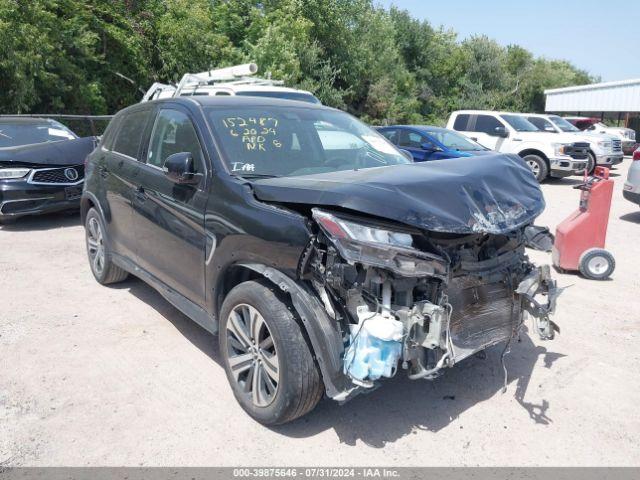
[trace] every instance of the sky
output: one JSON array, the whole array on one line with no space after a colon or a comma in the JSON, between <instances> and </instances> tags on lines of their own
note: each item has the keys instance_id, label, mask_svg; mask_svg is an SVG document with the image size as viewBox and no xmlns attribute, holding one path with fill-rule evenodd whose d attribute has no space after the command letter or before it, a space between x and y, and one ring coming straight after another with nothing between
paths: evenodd
<instances>
[{"instance_id":1,"label":"sky","mask_svg":"<svg viewBox=\"0 0 640 480\"><path fill-rule=\"evenodd\" d=\"M377 0L377 3L385 7L392 5L408 10L415 18L428 20L432 25L454 30L460 40L472 35L484 34L503 45L517 44L529 50L536 55L554 59L565 59L605 81L623 80L640 77L640 0L628 0L621 3L604 0L476 0Z\"/></svg>"}]
</instances>

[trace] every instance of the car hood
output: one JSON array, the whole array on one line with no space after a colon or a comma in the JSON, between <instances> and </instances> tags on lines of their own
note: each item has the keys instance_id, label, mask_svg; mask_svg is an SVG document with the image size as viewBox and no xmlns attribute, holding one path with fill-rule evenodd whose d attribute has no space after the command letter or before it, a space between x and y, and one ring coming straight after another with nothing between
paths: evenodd
<instances>
[{"instance_id":1,"label":"car hood","mask_svg":"<svg viewBox=\"0 0 640 480\"><path fill-rule=\"evenodd\" d=\"M82 164L87 156L95 147L96 141L96 137L84 137L81 138L13 147L0 148L0 164L23 165L73 165Z\"/></svg>"},{"instance_id":2,"label":"car hood","mask_svg":"<svg viewBox=\"0 0 640 480\"><path fill-rule=\"evenodd\" d=\"M525 163L516 155L495 154L481 159L457 158L402 165L300 176L263 179L252 181L255 196L261 201L285 204L305 204L309 206L337 207L398 222L425 230L463 234L480 233L504 234L530 223L543 211L545 204L539 185Z\"/></svg>"}]
</instances>

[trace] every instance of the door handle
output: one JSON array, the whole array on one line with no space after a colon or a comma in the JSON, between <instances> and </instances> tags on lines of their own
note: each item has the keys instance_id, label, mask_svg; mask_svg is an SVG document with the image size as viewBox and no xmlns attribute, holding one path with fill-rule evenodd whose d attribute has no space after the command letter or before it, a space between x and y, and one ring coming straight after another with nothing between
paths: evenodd
<instances>
[{"instance_id":1,"label":"door handle","mask_svg":"<svg viewBox=\"0 0 640 480\"><path fill-rule=\"evenodd\" d=\"M98 168L98 172L100 176L104 179L105 179L108 177L109 173L108 169L103 165Z\"/></svg>"},{"instance_id":2,"label":"door handle","mask_svg":"<svg viewBox=\"0 0 640 480\"><path fill-rule=\"evenodd\" d=\"M134 190L134 196L137 201L141 203L143 203L146 201L147 197L145 190L141 185Z\"/></svg>"}]
</instances>

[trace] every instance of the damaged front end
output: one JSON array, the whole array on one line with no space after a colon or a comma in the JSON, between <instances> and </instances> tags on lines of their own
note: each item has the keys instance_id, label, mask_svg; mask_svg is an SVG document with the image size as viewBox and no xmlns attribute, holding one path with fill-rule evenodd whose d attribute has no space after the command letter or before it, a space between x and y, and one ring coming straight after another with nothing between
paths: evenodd
<instances>
[{"instance_id":1,"label":"damaged front end","mask_svg":"<svg viewBox=\"0 0 640 480\"><path fill-rule=\"evenodd\" d=\"M377 379L394 376L399 368L405 369L410 379L432 379L470 355L517 336L526 316L532 317L536 330L542 339L552 339L557 328L550 319L559 292L547 266L535 267L525 254L525 245L531 246L529 239L532 226L524 226L502 233L454 233L432 232L377 220L373 221L318 209L312 210L317 230L301 261L299 275L313 286L328 315L339 325L344 344L343 371L354 386L332 397L337 400L345 400L355 393L374 387Z\"/></svg>"}]
</instances>

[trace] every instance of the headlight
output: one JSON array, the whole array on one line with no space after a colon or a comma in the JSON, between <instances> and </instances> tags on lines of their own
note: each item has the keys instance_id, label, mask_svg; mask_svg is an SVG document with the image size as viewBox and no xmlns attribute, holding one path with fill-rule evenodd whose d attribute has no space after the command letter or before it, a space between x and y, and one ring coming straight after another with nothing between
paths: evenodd
<instances>
[{"instance_id":1,"label":"headlight","mask_svg":"<svg viewBox=\"0 0 640 480\"><path fill-rule=\"evenodd\" d=\"M605 149L610 149L612 145L613 144L609 141L599 141L601 142L597 142L597 144L600 148Z\"/></svg>"},{"instance_id":2,"label":"headlight","mask_svg":"<svg viewBox=\"0 0 640 480\"><path fill-rule=\"evenodd\" d=\"M332 236L338 239L345 238L364 243L369 243L385 245L392 245L402 247L412 247L413 243L411 235L404 233L395 232L384 229L371 227L361 224L345 220L323 211L317 209L313 209L313 218Z\"/></svg>"},{"instance_id":3,"label":"headlight","mask_svg":"<svg viewBox=\"0 0 640 480\"><path fill-rule=\"evenodd\" d=\"M24 177L30 172L30 169L24 168L5 168L0 170L0 180L5 179L16 179Z\"/></svg>"},{"instance_id":4,"label":"headlight","mask_svg":"<svg viewBox=\"0 0 640 480\"><path fill-rule=\"evenodd\" d=\"M554 153L556 156L559 155L568 155L569 148L572 144L564 143L553 143L552 145L554 149Z\"/></svg>"},{"instance_id":5,"label":"headlight","mask_svg":"<svg viewBox=\"0 0 640 480\"><path fill-rule=\"evenodd\" d=\"M358 263L387 269L404 276L416 277L427 276L445 276L447 272L447 265L442 258L413 248L413 240L410 234L402 232L398 232L366 225L341 218L327 212L317 209L312 209L313 218L331 241L343 258L349 263Z\"/></svg>"}]
</instances>

